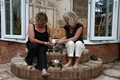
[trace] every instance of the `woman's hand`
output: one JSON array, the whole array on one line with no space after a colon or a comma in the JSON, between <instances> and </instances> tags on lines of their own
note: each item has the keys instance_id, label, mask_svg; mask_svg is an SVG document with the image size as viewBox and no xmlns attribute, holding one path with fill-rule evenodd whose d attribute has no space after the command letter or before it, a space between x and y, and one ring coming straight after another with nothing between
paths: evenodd
<instances>
[{"instance_id":1,"label":"woman's hand","mask_svg":"<svg viewBox=\"0 0 120 80\"><path fill-rule=\"evenodd\" d=\"M54 44L53 43L45 42L44 44L47 46L54 46Z\"/></svg>"},{"instance_id":2,"label":"woman's hand","mask_svg":"<svg viewBox=\"0 0 120 80\"><path fill-rule=\"evenodd\" d=\"M60 39L56 40L56 42L54 43L58 44L62 44L63 42L63 40L58 40Z\"/></svg>"}]
</instances>

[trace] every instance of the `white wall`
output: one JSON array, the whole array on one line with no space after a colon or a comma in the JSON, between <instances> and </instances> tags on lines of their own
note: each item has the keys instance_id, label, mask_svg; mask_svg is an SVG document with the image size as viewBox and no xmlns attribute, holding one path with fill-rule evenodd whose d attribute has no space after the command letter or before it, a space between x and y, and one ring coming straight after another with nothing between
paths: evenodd
<instances>
[{"instance_id":1,"label":"white wall","mask_svg":"<svg viewBox=\"0 0 120 80\"><path fill-rule=\"evenodd\" d=\"M71 4L70 0L62 0L58 1L58 17L57 17L59 21L60 18L60 21L63 17L63 14L66 12L71 10L70 7L71 9Z\"/></svg>"},{"instance_id":2,"label":"white wall","mask_svg":"<svg viewBox=\"0 0 120 80\"><path fill-rule=\"evenodd\" d=\"M60 27L60 26L58 22L58 21L63 19L63 14L66 12L71 10L71 4L72 6L71 1L73 0L47 0L45 1L43 0L43 5L40 4L35 2L37 0L33 0L32 4L30 1L29 12L29 19L33 19L34 22L34 18L37 12L41 11L46 12L47 15L49 20L49 25L53 27ZM49 2L46 2L47 1Z\"/></svg>"}]
</instances>

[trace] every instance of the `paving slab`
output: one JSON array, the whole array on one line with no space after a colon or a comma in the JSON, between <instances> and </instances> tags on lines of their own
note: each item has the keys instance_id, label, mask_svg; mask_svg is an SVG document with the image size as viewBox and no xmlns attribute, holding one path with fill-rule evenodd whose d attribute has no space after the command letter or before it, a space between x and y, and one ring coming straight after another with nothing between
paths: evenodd
<instances>
[{"instance_id":1,"label":"paving slab","mask_svg":"<svg viewBox=\"0 0 120 80\"><path fill-rule=\"evenodd\" d=\"M6 65L11 66L11 61L10 63L6 63Z\"/></svg>"},{"instance_id":2,"label":"paving slab","mask_svg":"<svg viewBox=\"0 0 120 80\"><path fill-rule=\"evenodd\" d=\"M109 64L103 64L103 68L106 69L111 68L116 64L112 63L107 63Z\"/></svg>"},{"instance_id":3,"label":"paving slab","mask_svg":"<svg viewBox=\"0 0 120 80\"><path fill-rule=\"evenodd\" d=\"M107 69L103 71L103 74L109 76L116 78L118 78L120 80L120 70L114 69L115 68L111 69Z\"/></svg>"},{"instance_id":4,"label":"paving slab","mask_svg":"<svg viewBox=\"0 0 120 80\"><path fill-rule=\"evenodd\" d=\"M118 65L116 65L112 68L116 68L116 69L120 70L120 64Z\"/></svg>"},{"instance_id":5,"label":"paving slab","mask_svg":"<svg viewBox=\"0 0 120 80\"><path fill-rule=\"evenodd\" d=\"M0 75L0 77L4 80L15 77L7 72L1 72Z\"/></svg>"},{"instance_id":6,"label":"paving slab","mask_svg":"<svg viewBox=\"0 0 120 80\"><path fill-rule=\"evenodd\" d=\"M1 78L0 76L0 80L3 80L2 76Z\"/></svg>"},{"instance_id":7,"label":"paving slab","mask_svg":"<svg viewBox=\"0 0 120 80\"><path fill-rule=\"evenodd\" d=\"M10 66L9 66L5 64L0 64L0 72L6 71L11 69Z\"/></svg>"},{"instance_id":8,"label":"paving slab","mask_svg":"<svg viewBox=\"0 0 120 80\"><path fill-rule=\"evenodd\" d=\"M102 75L94 79L90 79L93 80L120 80L120 79L113 78L108 76Z\"/></svg>"}]
</instances>

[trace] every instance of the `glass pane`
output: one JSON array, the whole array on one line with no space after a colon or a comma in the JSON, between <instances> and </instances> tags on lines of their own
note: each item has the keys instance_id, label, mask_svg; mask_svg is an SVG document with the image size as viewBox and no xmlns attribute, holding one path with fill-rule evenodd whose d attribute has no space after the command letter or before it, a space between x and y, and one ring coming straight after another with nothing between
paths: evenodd
<instances>
[{"instance_id":1,"label":"glass pane","mask_svg":"<svg viewBox=\"0 0 120 80\"><path fill-rule=\"evenodd\" d=\"M6 34L11 35L9 34L14 35L21 35L21 11L20 13L21 9L20 6L21 8L20 0L11 0L12 1L10 4L10 0L6 0L5 1L5 10L6 24ZM11 10L12 12L13 13L10 12ZM11 15L12 13L12 17Z\"/></svg>"},{"instance_id":2,"label":"glass pane","mask_svg":"<svg viewBox=\"0 0 120 80\"><path fill-rule=\"evenodd\" d=\"M1 37L1 3L0 5L0 39ZM0 0L0 4L1 2L1 0Z\"/></svg>"},{"instance_id":3,"label":"glass pane","mask_svg":"<svg viewBox=\"0 0 120 80\"><path fill-rule=\"evenodd\" d=\"M94 35L97 36L104 36L102 37L109 36L113 36L111 35L112 33L112 19L113 5L113 0L96 0L95 7L95 31Z\"/></svg>"},{"instance_id":4,"label":"glass pane","mask_svg":"<svg viewBox=\"0 0 120 80\"><path fill-rule=\"evenodd\" d=\"M12 31L13 29L13 34L16 35L21 35L21 5L20 0L11 0L13 1L12 4L12 14L13 12L12 20L13 28Z\"/></svg>"},{"instance_id":5,"label":"glass pane","mask_svg":"<svg viewBox=\"0 0 120 80\"><path fill-rule=\"evenodd\" d=\"M10 0L5 0L5 13L6 17L5 15L6 27L6 34L10 34Z\"/></svg>"}]
</instances>

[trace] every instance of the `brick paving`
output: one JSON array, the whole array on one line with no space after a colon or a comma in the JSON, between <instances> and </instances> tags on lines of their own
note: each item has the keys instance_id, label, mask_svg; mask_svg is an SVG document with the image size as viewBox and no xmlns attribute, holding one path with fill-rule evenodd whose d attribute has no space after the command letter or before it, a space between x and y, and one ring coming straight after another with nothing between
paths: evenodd
<instances>
[{"instance_id":1,"label":"brick paving","mask_svg":"<svg viewBox=\"0 0 120 80\"><path fill-rule=\"evenodd\" d=\"M98 77L94 79L90 79L93 80L120 80L120 60L116 61L111 63L103 64L104 70L102 74ZM21 79L17 77L11 73L11 68L10 67L11 63L7 63L5 64L0 64L0 80L24 80L26 79Z\"/></svg>"}]
</instances>

